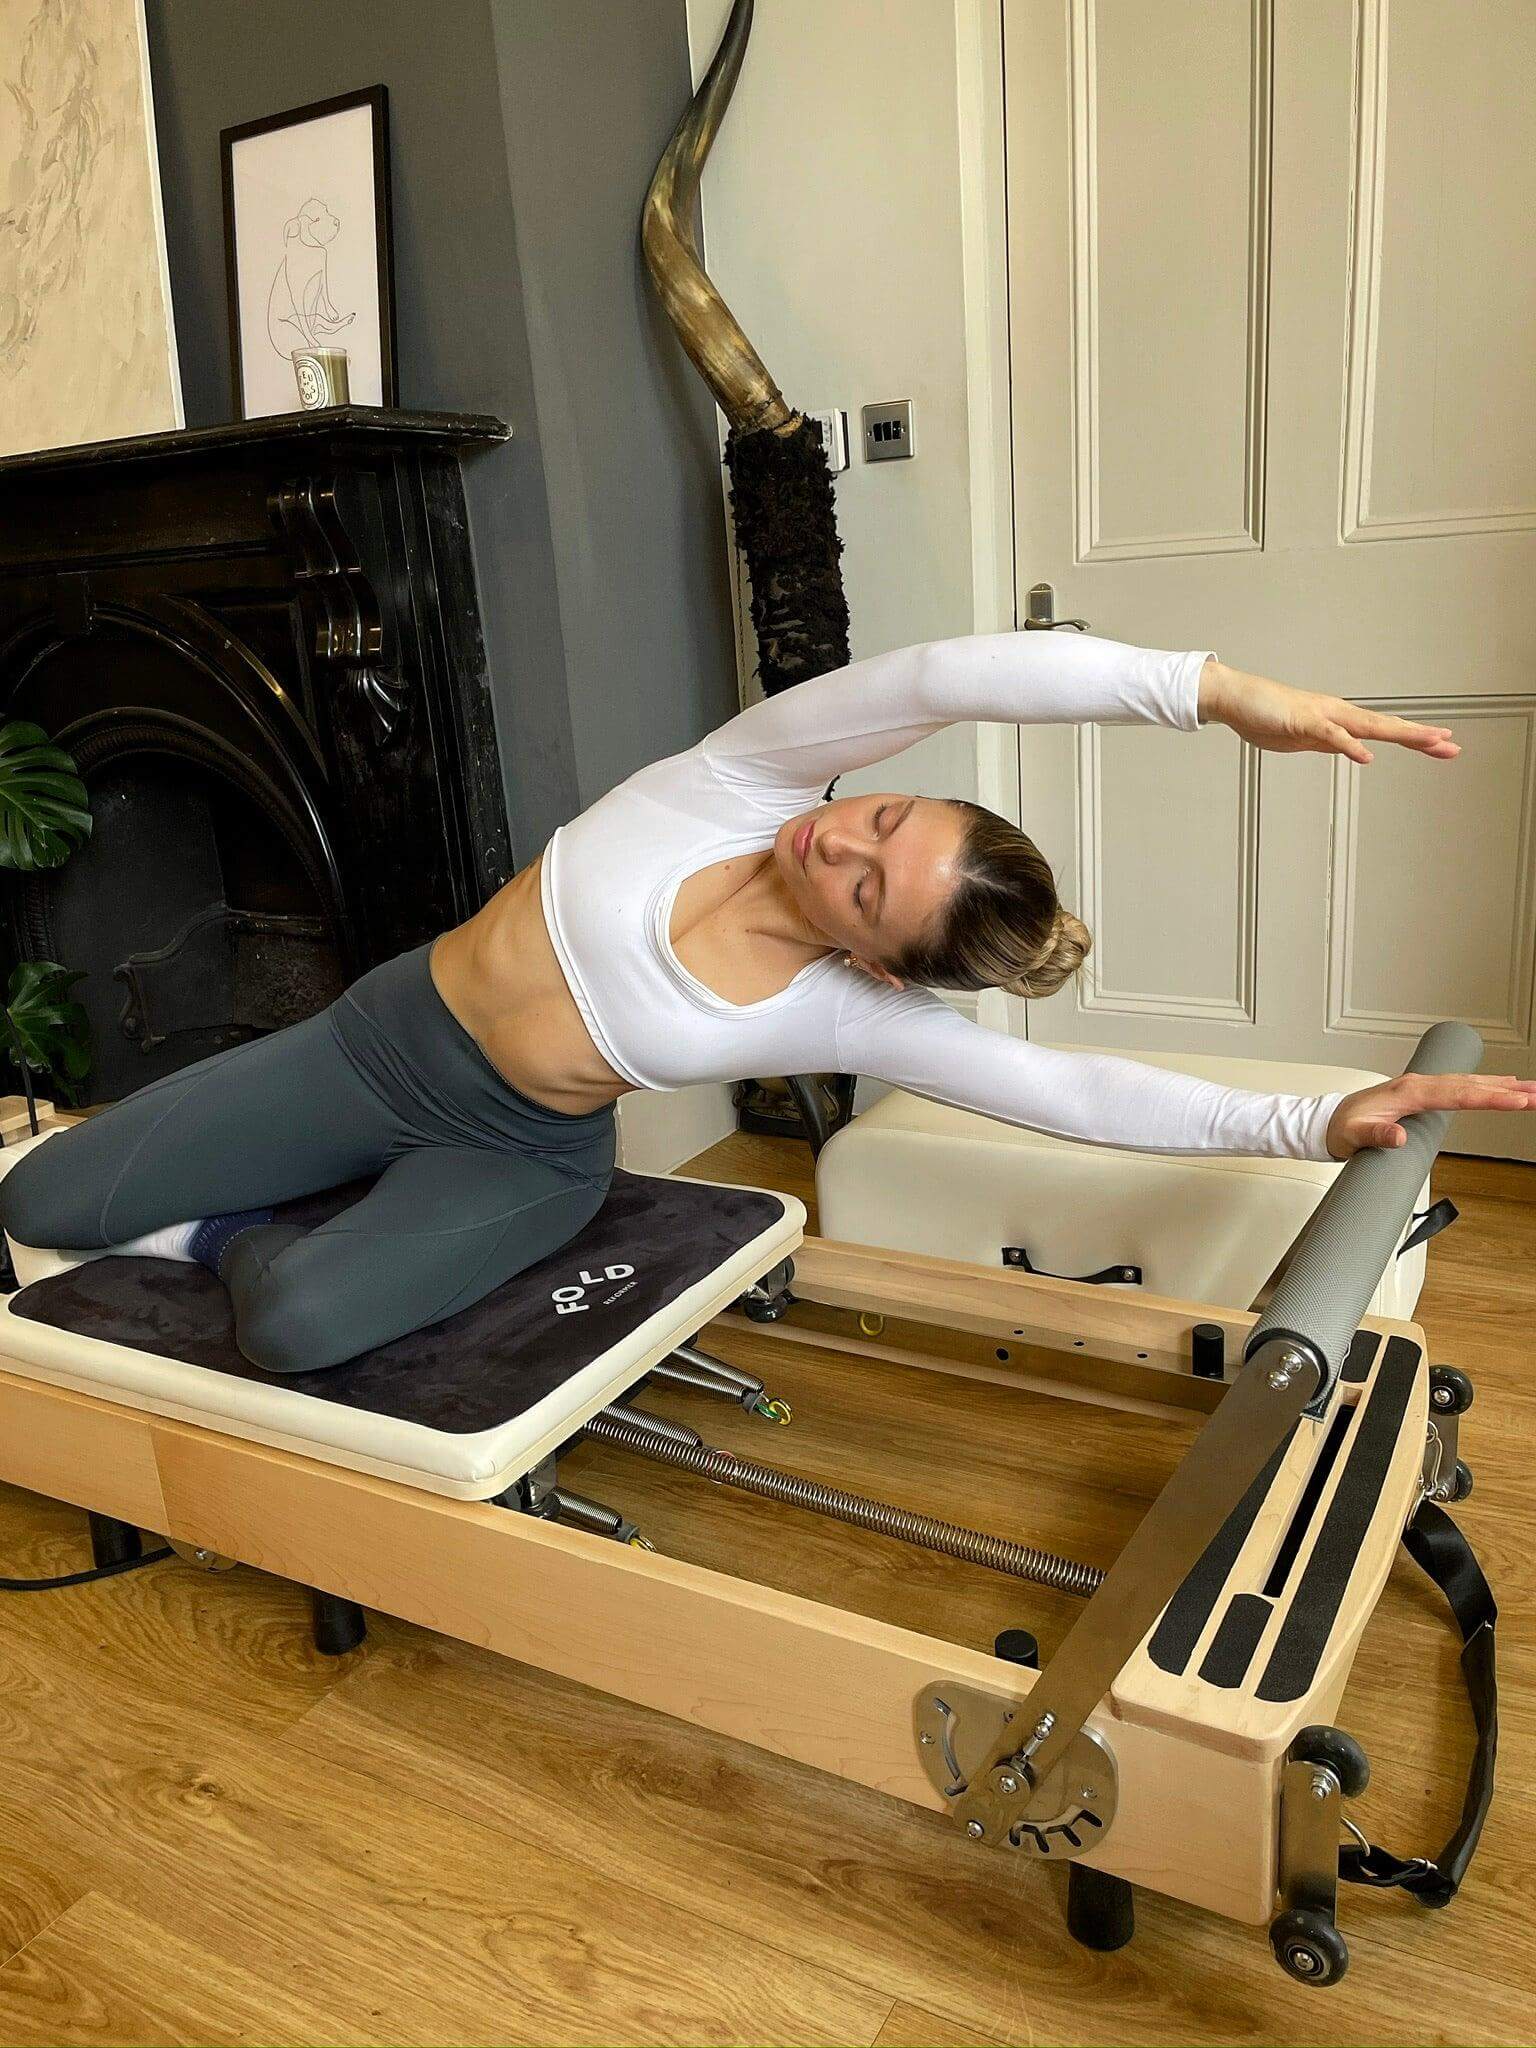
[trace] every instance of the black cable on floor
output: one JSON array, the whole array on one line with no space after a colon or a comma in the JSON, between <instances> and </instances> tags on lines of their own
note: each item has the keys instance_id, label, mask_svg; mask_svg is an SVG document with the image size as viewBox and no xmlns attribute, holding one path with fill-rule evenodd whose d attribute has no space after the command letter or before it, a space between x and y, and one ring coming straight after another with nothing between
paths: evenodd
<instances>
[{"instance_id":1,"label":"black cable on floor","mask_svg":"<svg viewBox=\"0 0 1536 2048\"><path fill-rule=\"evenodd\" d=\"M40 1579L17 1579L0 1577L0 1591L21 1592L57 1589L100 1580L156 1562L175 1554L169 1545L139 1556L76 1573Z\"/></svg>"}]
</instances>

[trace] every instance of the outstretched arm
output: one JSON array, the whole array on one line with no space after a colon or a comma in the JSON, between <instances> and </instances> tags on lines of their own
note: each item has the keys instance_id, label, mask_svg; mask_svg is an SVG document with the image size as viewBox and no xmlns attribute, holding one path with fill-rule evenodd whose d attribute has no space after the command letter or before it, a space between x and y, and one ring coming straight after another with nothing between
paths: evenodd
<instances>
[{"instance_id":1,"label":"outstretched arm","mask_svg":"<svg viewBox=\"0 0 1536 2048\"><path fill-rule=\"evenodd\" d=\"M951 724L971 720L1017 723L1155 723L1191 732L1206 722L1223 723L1252 744L1269 751L1334 753L1367 765L1372 741L1395 744L1442 761L1460 753L1448 728L1418 724L1340 699L1227 668L1206 653L1169 653L1076 633L1011 632L963 636L894 650L825 674L746 710L707 739L699 750L716 775L740 788L820 789L836 775L883 759Z\"/></svg>"},{"instance_id":2,"label":"outstretched arm","mask_svg":"<svg viewBox=\"0 0 1536 2048\"><path fill-rule=\"evenodd\" d=\"M1209 655L1148 650L1089 635L1023 631L962 636L892 650L820 676L747 709L708 738L701 750L714 771L729 782L799 788L822 787L835 776L886 758L951 724L975 719L1012 723L1155 723L1193 732L1200 723L1200 677Z\"/></svg>"},{"instance_id":3,"label":"outstretched arm","mask_svg":"<svg viewBox=\"0 0 1536 2048\"><path fill-rule=\"evenodd\" d=\"M842 1069L883 1079L928 1098L1067 1139L1136 1151L1233 1154L1329 1161L1328 1128L1344 1092L1310 1096L1244 1090L1112 1055L1046 1048L973 1023L924 990L895 991L852 980L845 997L837 1039Z\"/></svg>"}]
</instances>

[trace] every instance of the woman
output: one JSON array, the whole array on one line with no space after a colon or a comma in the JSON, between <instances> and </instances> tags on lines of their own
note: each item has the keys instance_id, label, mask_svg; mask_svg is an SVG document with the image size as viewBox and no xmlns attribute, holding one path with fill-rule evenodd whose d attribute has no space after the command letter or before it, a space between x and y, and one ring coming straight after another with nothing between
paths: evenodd
<instances>
[{"instance_id":1,"label":"woman","mask_svg":"<svg viewBox=\"0 0 1536 2048\"><path fill-rule=\"evenodd\" d=\"M1415 724L1225 668L1208 654L1151 652L1087 636L1005 633L930 643L863 660L749 709L692 750L644 769L555 834L541 857L463 924L365 974L324 1013L180 1070L26 1152L0 1184L0 1224L20 1244L199 1259L228 1286L241 1351L274 1374L317 1370L449 1316L570 1240L601 1206L614 1163L614 1102L628 1091L791 1071L852 1071L1068 1138L1136 1149L1328 1158L1407 1142L1398 1118L1426 1108L1528 1109L1536 1086L1509 1076L1408 1076L1354 1093L1304 1097L1239 1090L1109 1056L1051 1051L968 1023L924 985L1048 996L1076 971L1091 940L1057 901L1048 865L1026 836L974 805L891 794L822 800L827 783L957 721L1223 723L1257 746L1371 758L1365 740L1391 741L1443 761L1459 752L1447 728ZM272 1221L273 1202L377 1174L365 1197L314 1230Z\"/></svg>"}]
</instances>

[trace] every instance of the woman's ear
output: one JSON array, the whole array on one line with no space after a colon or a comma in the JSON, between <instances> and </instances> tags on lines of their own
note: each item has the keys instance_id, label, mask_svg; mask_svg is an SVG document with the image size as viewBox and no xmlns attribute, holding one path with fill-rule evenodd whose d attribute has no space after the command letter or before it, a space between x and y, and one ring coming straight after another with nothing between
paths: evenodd
<instances>
[{"instance_id":1,"label":"woman's ear","mask_svg":"<svg viewBox=\"0 0 1536 2048\"><path fill-rule=\"evenodd\" d=\"M898 991L902 991L906 985L903 980L881 965L851 953L844 955L845 963L874 979L884 983Z\"/></svg>"}]
</instances>

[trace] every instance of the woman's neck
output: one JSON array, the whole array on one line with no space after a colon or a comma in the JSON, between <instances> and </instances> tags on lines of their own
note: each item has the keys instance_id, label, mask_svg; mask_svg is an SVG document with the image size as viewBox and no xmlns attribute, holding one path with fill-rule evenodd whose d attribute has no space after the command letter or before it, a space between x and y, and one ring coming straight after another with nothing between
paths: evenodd
<instances>
[{"instance_id":1,"label":"woman's neck","mask_svg":"<svg viewBox=\"0 0 1536 2048\"><path fill-rule=\"evenodd\" d=\"M834 941L811 925L800 910L783 879L771 849L757 870L744 881L732 904L744 933L778 943L799 946L814 955L837 950Z\"/></svg>"}]
</instances>

